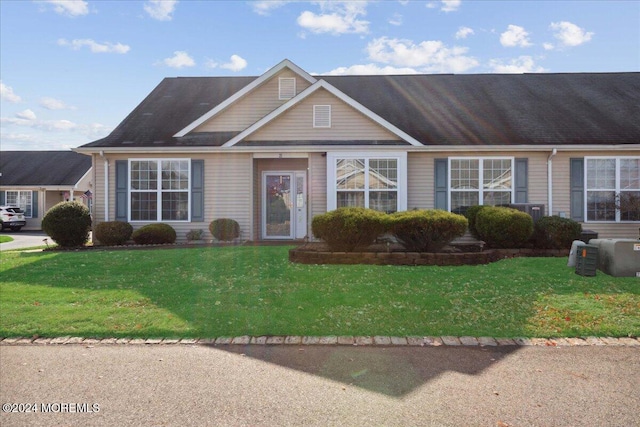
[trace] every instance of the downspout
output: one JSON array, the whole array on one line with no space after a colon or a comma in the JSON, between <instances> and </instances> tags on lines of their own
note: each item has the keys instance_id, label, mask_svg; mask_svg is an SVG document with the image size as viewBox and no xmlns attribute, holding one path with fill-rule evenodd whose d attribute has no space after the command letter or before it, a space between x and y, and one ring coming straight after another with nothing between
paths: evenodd
<instances>
[{"instance_id":1,"label":"downspout","mask_svg":"<svg viewBox=\"0 0 640 427\"><path fill-rule=\"evenodd\" d=\"M109 222L109 164L108 159L104 156L104 152L101 150L99 154L104 161L104 217L105 222Z\"/></svg>"},{"instance_id":2,"label":"downspout","mask_svg":"<svg viewBox=\"0 0 640 427\"><path fill-rule=\"evenodd\" d=\"M557 153L557 149L553 147L553 149L547 160L548 178L547 176L548 184L548 216L553 216L553 200L552 189L553 191L552 182L553 177L552 168L552 159Z\"/></svg>"}]
</instances>

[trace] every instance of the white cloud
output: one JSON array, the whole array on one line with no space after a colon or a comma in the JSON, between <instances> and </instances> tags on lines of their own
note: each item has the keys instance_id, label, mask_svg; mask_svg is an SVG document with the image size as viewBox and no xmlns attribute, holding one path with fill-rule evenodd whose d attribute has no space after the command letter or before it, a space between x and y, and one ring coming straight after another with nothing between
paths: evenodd
<instances>
[{"instance_id":1,"label":"white cloud","mask_svg":"<svg viewBox=\"0 0 640 427\"><path fill-rule=\"evenodd\" d=\"M168 21L172 20L172 15L178 2L177 0L148 0L143 7L145 11L148 15L154 19L161 21Z\"/></svg>"},{"instance_id":2,"label":"white cloud","mask_svg":"<svg viewBox=\"0 0 640 427\"><path fill-rule=\"evenodd\" d=\"M69 47L75 50L78 50L85 46L89 48L92 53L110 53L125 54L130 51L130 46L119 43L109 43L111 42L98 43L91 39L75 39L70 41L65 39L60 39L56 42L61 46Z\"/></svg>"},{"instance_id":3,"label":"white cloud","mask_svg":"<svg viewBox=\"0 0 640 427\"><path fill-rule=\"evenodd\" d=\"M442 5L441 10L445 12L450 12L457 11L459 8L461 4L461 0L443 0L441 1Z\"/></svg>"},{"instance_id":4,"label":"white cloud","mask_svg":"<svg viewBox=\"0 0 640 427\"><path fill-rule=\"evenodd\" d=\"M459 27L458 31L455 34L455 38L458 39L464 39L468 37L469 35L473 35L475 31L471 28L467 27Z\"/></svg>"},{"instance_id":5,"label":"white cloud","mask_svg":"<svg viewBox=\"0 0 640 427\"><path fill-rule=\"evenodd\" d=\"M546 50L552 50L556 47L551 43L543 43L543 48Z\"/></svg>"},{"instance_id":6,"label":"white cloud","mask_svg":"<svg viewBox=\"0 0 640 427\"><path fill-rule=\"evenodd\" d=\"M367 33L369 29L369 22L358 19L361 15L366 15L367 2L331 1L325 1L317 3L321 6L321 14L316 14L310 11L303 11L297 19L298 25L314 33L329 33L333 35L338 35L348 33Z\"/></svg>"},{"instance_id":7,"label":"white cloud","mask_svg":"<svg viewBox=\"0 0 640 427\"><path fill-rule=\"evenodd\" d=\"M548 71L542 67L535 65L534 59L530 56L521 56L511 60L507 63L505 63L501 60L497 59L493 59L489 62L489 66L492 68L493 72L500 73L533 73L531 72L540 73Z\"/></svg>"},{"instance_id":8,"label":"white cloud","mask_svg":"<svg viewBox=\"0 0 640 427\"><path fill-rule=\"evenodd\" d=\"M36 115L32 110L28 109L24 110L24 111L16 113L15 116L19 119L30 121L36 120Z\"/></svg>"},{"instance_id":9,"label":"white cloud","mask_svg":"<svg viewBox=\"0 0 640 427\"><path fill-rule=\"evenodd\" d=\"M247 66L247 61L241 57L237 55L233 54L230 59L230 62L220 65L220 68L227 69L235 72L239 71L243 69Z\"/></svg>"},{"instance_id":10,"label":"white cloud","mask_svg":"<svg viewBox=\"0 0 640 427\"><path fill-rule=\"evenodd\" d=\"M409 74L417 74L420 72L410 67L399 67L387 66L381 67L375 64L371 64L356 65L345 67L339 67L323 74L324 75L386 75Z\"/></svg>"},{"instance_id":11,"label":"white cloud","mask_svg":"<svg viewBox=\"0 0 640 427\"><path fill-rule=\"evenodd\" d=\"M403 19L402 15L398 13L394 13L394 15L388 20L389 24L396 26L398 26L402 25L403 21Z\"/></svg>"},{"instance_id":12,"label":"white cloud","mask_svg":"<svg viewBox=\"0 0 640 427\"><path fill-rule=\"evenodd\" d=\"M503 46L508 47L523 47L532 46L528 38L529 34L524 28L516 25L509 25L507 31L503 32L500 37L500 42Z\"/></svg>"},{"instance_id":13,"label":"white cloud","mask_svg":"<svg viewBox=\"0 0 640 427\"><path fill-rule=\"evenodd\" d=\"M39 105L44 108L50 110L63 110L68 109L72 110L76 108L66 105L63 101L48 97L42 97L40 101Z\"/></svg>"},{"instance_id":14,"label":"white cloud","mask_svg":"<svg viewBox=\"0 0 640 427\"><path fill-rule=\"evenodd\" d=\"M13 103L18 103L22 101L21 97L14 93L13 88L7 85L6 85L0 81L0 99Z\"/></svg>"},{"instance_id":15,"label":"white cloud","mask_svg":"<svg viewBox=\"0 0 640 427\"><path fill-rule=\"evenodd\" d=\"M262 1L253 1L251 4L254 12L260 15L266 16L270 14L272 10L277 9L291 2L290 0L264 0Z\"/></svg>"},{"instance_id":16,"label":"white cloud","mask_svg":"<svg viewBox=\"0 0 640 427\"><path fill-rule=\"evenodd\" d=\"M26 110L20 113L17 113L15 118L0 118L0 123L4 123L12 125L27 127L47 131L67 131L76 129L78 125L68 120L38 120L35 115L31 110Z\"/></svg>"},{"instance_id":17,"label":"white cloud","mask_svg":"<svg viewBox=\"0 0 640 427\"><path fill-rule=\"evenodd\" d=\"M44 3L52 5L55 12L62 15L73 17L85 15L89 14L88 3L83 0L43 0Z\"/></svg>"},{"instance_id":18,"label":"white cloud","mask_svg":"<svg viewBox=\"0 0 640 427\"><path fill-rule=\"evenodd\" d=\"M366 48L370 59L376 62L402 67L418 67L422 72L457 73L464 72L478 65L478 61L474 58L466 55L468 48L464 47L447 47L440 41L426 41L416 44L412 40L394 39L383 37L371 41Z\"/></svg>"},{"instance_id":19,"label":"white cloud","mask_svg":"<svg viewBox=\"0 0 640 427\"><path fill-rule=\"evenodd\" d=\"M166 66L174 68L179 68L190 67L195 66L195 62L193 58L189 56L188 52L182 51L175 51L173 56L165 59L161 62Z\"/></svg>"},{"instance_id":20,"label":"white cloud","mask_svg":"<svg viewBox=\"0 0 640 427\"><path fill-rule=\"evenodd\" d=\"M590 41L594 33L592 32L587 32L582 28L570 22L564 21L559 22L555 22L550 25L550 28L555 31L554 36L560 41L562 45L571 47L580 45Z\"/></svg>"}]
</instances>

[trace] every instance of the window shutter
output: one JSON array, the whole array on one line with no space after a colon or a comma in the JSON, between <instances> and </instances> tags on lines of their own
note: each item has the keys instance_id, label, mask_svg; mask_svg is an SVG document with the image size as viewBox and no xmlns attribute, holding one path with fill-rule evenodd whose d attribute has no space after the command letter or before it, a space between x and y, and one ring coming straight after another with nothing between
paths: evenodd
<instances>
[{"instance_id":1,"label":"window shutter","mask_svg":"<svg viewBox=\"0 0 640 427\"><path fill-rule=\"evenodd\" d=\"M313 110L313 128L331 128L331 105L314 105Z\"/></svg>"},{"instance_id":2,"label":"window shutter","mask_svg":"<svg viewBox=\"0 0 640 427\"><path fill-rule=\"evenodd\" d=\"M200 222L204 221L204 160L191 160L191 221L196 222Z\"/></svg>"},{"instance_id":3,"label":"window shutter","mask_svg":"<svg viewBox=\"0 0 640 427\"><path fill-rule=\"evenodd\" d=\"M0 194L0 205L5 205L5 191L1 191Z\"/></svg>"},{"instance_id":4,"label":"window shutter","mask_svg":"<svg viewBox=\"0 0 640 427\"><path fill-rule=\"evenodd\" d=\"M516 158L515 161L515 199L514 203L528 203L528 158Z\"/></svg>"},{"instance_id":5,"label":"window shutter","mask_svg":"<svg viewBox=\"0 0 640 427\"><path fill-rule=\"evenodd\" d=\"M434 179L435 195L435 208L437 209L448 210L448 158L443 158L441 159L435 159L434 167L435 173Z\"/></svg>"},{"instance_id":6,"label":"window shutter","mask_svg":"<svg viewBox=\"0 0 640 427\"><path fill-rule=\"evenodd\" d=\"M115 162L116 178L115 190L116 194L115 201L115 220L120 221L128 221L128 160L118 160ZM105 197L109 197L109 195L105 195Z\"/></svg>"},{"instance_id":7,"label":"window shutter","mask_svg":"<svg viewBox=\"0 0 640 427\"><path fill-rule=\"evenodd\" d=\"M38 216L38 201L39 195L38 191L32 191L32 218L37 218Z\"/></svg>"},{"instance_id":8,"label":"window shutter","mask_svg":"<svg viewBox=\"0 0 640 427\"><path fill-rule=\"evenodd\" d=\"M570 218L576 221L584 221L584 158L570 158Z\"/></svg>"},{"instance_id":9,"label":"window shutter","mask_svg":"<svg viewBox=\"0 0 640 427\"><path fill-rule=\"evenodd\" d=\"M296 82L295 78L279 78L279 100L287 100L293 98L296 94Z\"/></svg>"}]
</instances>

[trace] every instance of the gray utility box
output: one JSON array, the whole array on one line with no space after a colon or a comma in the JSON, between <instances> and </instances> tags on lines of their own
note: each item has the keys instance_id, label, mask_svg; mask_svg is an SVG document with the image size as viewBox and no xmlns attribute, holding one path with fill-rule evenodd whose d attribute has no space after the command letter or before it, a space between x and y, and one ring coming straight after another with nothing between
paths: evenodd
<instances>
[{"instance_id":1,"label":"gray utility box","mask_svg":"<svg viewBox=\"0 0 640 427\"><path fill-rule=\"evenodd\" d=\"M592 246L597 246L599 254L598 268L605 273L615 277L640 277L640 240L635 239L593 239L588 243Z\"/></svg>"},{"instance_id":2,"label":"gray utility box","mask_svg":"<svg viewBox=\"0 0 640 427\"><path fill-rule=\"evenodd\" d=\"M584 276L596 276L596 272L598 267L598 247L593 245L582 245L577 248L576 259L575 273Z\"/></svg>"}]
</instances>

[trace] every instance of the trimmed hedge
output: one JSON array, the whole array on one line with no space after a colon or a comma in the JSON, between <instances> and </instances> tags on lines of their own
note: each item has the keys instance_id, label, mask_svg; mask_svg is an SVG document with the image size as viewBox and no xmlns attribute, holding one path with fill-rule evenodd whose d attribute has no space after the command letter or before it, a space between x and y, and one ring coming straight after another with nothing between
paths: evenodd
<instances>
[{"instance_id":1,"label":"trimmed hedge","mask_svg":"<svg viewBox=\"0 0 640 427\"><path fill-rule=\"evenodd\" d=\"M89 232L91 228L91 218L88 208L83 204L76 202L60 202L47 211L41 223L42 230L48 235L60 246L65 248L83 246L89 240Z\"/></svg>"},{"instance_id":2,"label":"trimmed hedge","mask_svg":"<svg viewBox=\"0 0 640 427\"><path fill-rule=\"evenodd\" d=\"M98 240L102 245L113 246L122 245L128 241L131 237L133 232L133 228L129 223L121 221L109 221L100 223L94 228L94 238Z\"/></svg>"},{"instance_id":3,"label":"trimmed hedge","mask_svg":"<svg viewBox=\"0 0 640 427\"><path fill-rule=\"evenodd\" d=\"M153 224L149 224L142 227L133 232L132 238L136 244L169 244L174 243L177 237L175 230L170 225L163 223L155 223Z\"/></svg>"},{"instance_id":4,"label":"trimmed hedge","mask_svg":"<svg viewBox=\"0 0 640 427\"><path fill-rule=\"evenodd\" d=\"M467 228L468 222L464 216L452 213L442 210L415 210L413 211L396 212L390 216L389 230L407 250L414 252L435 252L439 250L455 238L464 235Z\"/></svg>"},{"instance_id":5,"label":"trimmed hedge","mask_svg":"<svg viewBox=\"0 0 640 427\"><path fill-rule=\"evenodd\" d=\"M476 205L468 208L464 214L468 221L468 226L469 230L473 237L477 239L480 237L476 228L476 217L479 212L486 206L482 205Z\"/></svg>"},{"instance_id":6,"label":"trimmed hedge","mask_svg":"<svg viewBox=\"0 0 640 427\"><path fill-rule=\"evenodd\" d=\"M372 244L376 238L385 232L387 228L387 215L381 212L370 209L354 207L344 207L314 217L312 221L312 231L315 236L325 241L332 251L353 251L365 248Z\"/></svg>"},{"instance_id":7,"label":"trimmed hedge","mask_svg":"<svg viewBox=\"0 0 640 427\"><path fill-rule=\"evenodd\" d=\"M547 216L540 219L535 223L534 232L532 239L537 248L546 249L565 249L570 248L574 240L580 240L582 229L581 224L569 218L562 218L558 216Z\"/></svg>"},{"instance_id":8,"label":"trimmed hedge","mask_svg":"<svg viewBox=\"0 0 640 427\"><path fill-rule=\"evenodd\" d=\"M224 218L220 218L222 219L217 219L211 222L209 226L209 229L214 238L221 241L231 241L236 238L240 237L240 227L237 221L232 219Z\"/></svg>"},{"instance_id":9,"label":"trimmed hedge","mask_svg":"<svg viewBox=\"0 0 640 427\"><path fill-rule=\"evenodd\" d=\"M533 220L531 216L526 213L511 208L503 207L485 206L477 212L475 219L475 225L479 238L485 242L490 248L520 248L525 245L532 235L533 231Z\"/></svg>"}]
</instances>

